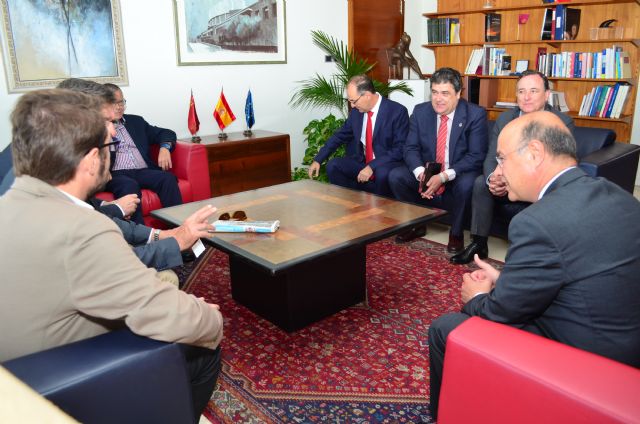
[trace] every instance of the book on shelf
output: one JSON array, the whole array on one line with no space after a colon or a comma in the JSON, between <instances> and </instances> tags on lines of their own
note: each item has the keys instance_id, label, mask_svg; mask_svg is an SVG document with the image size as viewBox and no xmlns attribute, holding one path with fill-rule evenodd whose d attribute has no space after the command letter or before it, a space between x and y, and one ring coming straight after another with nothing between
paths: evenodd
<instances>
[{"instance_id":1,"label":"book on shelf","mask_svg":"<svg viewBox=\"0 0 640 424\"><path fill-rule=\"evenodd\" d=\"M460 43L460 25L459 18L432 18L427 21L427 30L428 44L453 44Z\"/></svg>"},{"instance_id":2,"label":"book on shelf","mask_svg":"<svg viewBox=\"0 0 640 424\"><path fill-rule=\"evenodd\" d=\"M280 220L262 221L244 221L222 220L218 220L212 223L214 229L210 232L247 232L268 233L272 233L278 230L280 224Z\"/></svg>"},{"instance_id":3,"label":"book on shelf","mask_svg":"<svg viewBox=\"0 0 640 424\"><path fill-rule=\"evenodd\" d=\"M495 42L500 41L501 31L501 14L495 13L489 13L485 15L485 42Z\"/></svg>"},{"instance_id":4,"label":"book on shelf","mask_svg":"<svg viewBox=\"0 0 640 424\"><path fill-rule=\"evenodd\" d=\"M542 23L541 34L541 40L552 40L553 26L554 22L553 21L553 9L547 8L545 11Z\"/></svg>"},{"instance_id":5,"label":"book on shelf","mask_svg":"<svg viewBox=\"0 0 640 424\"><path fill-rule=\"evenodd\" d=\"M465 74L478 74L478 68L482 67L483 52L483 48L478 48L473 50L470 54L465 71Z\"/></svg>"},{"instance_id":6,"label":"book on shelf","mask_svg":"<svg viewBox=\"0 0 640 424\"><path fill-rule=\"evenodd\" d=\"M628 98L628 94L630 86L624 83L617 83L613 85L601 86L594 86L591 91L583 96L580 108L578 114L580 116L586 116L618 119L620 116Z\"/></svg>"},{"instance_id":7,"label":"book on shelf","mask_svg":"<svg viewBox=\"0 0 640 424\"><path fill-rule=\"evenodd\" d=\"M553 35L553 40L562 40L564 36L564 31L565 9L565 5L557 5L555 8L555 19Z\"/></svg>"},{"instance_id":8,"label":"book on shelf","mask_svg":"<svg viewBox=\"0 0 640 424\"><path fill-rule=\"evenodd\" d=\"M580 24L581 10L579 9L566 7L564 15L563 40L575 40L578 34Z\"/></svg>"},{"instance_id":9,"label":"book on shelf","mask_svg":"<svg viewBox=\"0 0 640 424\"><path fill-rule=\"evenodd\" d=\"M512 64L512 59L510 55L504 55L502 56L501 69L501 75L509 75L511 70Z\"/></svg>"},{"instance_id":10,"label":"book on shelf","mask_svg":"<svg viewBox=\"0 0 640 424\"><path fill-rule=\"evenodd\" d=\"M569 108L567 104L564 92L552 90L548 99L550 106L559 111L564 112L568 112Z\"/></svg>"},{"instance_id":11,"label":"book on shelf","mask_svg":"<svg viewBox=\"0 0 640 424\"><path fill-rule=\"evenodd\" d=\"M500 101L496 101L495 103L495 107L498 108L513 108L517 107L517 103L516 102Z\"/></svg>"}]
</instances>

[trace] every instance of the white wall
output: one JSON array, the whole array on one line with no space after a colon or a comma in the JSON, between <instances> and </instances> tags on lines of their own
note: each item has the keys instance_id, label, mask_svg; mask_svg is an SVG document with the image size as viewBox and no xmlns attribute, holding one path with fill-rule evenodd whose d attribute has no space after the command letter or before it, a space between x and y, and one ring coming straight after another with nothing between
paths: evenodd
<instances>
[{"instance_id":1,"label":"white wall","mask_svg":"<svg viewBox=\"0 0 640 424\"><path fill-rule=\"evenodd\" d=\"M301 162L306 146L303 142L302 130L310 120L326 116L328 110L305 110L293 109L287 104L298 81L309 78L316 73L331 74L335 69L333 63L325 63L323 53L311 43L310 30L320 30L347 42L347 0L323 0L321 6L311 7L307 0L286 0L287 64L241 65L177 66L173 6L173 0L120 0L122 12L123 32L129 80L129 86L123 87L128 113L143 115L150 123L172 129L181 137L188 137L187 120L190 89L194 91L195 101L201 125L199 134L212 134L219 131L211 115L223 84L226 97L237 119L225 131L244 131L244 106L248 88L252 91L256 121L254 128L289 133L291 137L292 166L296 166ZM0 85L0 151L10 142L9 115L19 95L7 93L4 69Z\"/></svg>"}]
</instances>

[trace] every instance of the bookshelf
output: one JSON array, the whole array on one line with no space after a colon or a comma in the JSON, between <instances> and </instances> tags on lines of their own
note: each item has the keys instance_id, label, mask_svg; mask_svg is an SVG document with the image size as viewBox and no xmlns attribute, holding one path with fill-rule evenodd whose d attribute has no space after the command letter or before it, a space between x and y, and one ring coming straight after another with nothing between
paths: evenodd
<instances>
[{"instance_id":1,"label":"bookshelf","mask_svg":"<svg viewBox=\"0 0 640 424\"><path fill-rule=\"evenodd\" d=\"M618 141L629 142L633 120L638 81L638 49L640 45L640 29L637 24L640 20L640 0L602 0L544 3L540 0L495 0L493 8L483 8L484 0L438 0L438 12L422 14L426 18L457 18L460 23L460 44L426 44L421 47L434 50L436 68L447 66L464 71L470 54L473 50L489 44L506 49L514 65L517 60L529 60L529 68L534 69L539 46L546 48L547 53L574 52L597 52L615 45L628 52L631 63L631 78L623 79L597 78L569 78L549 77L556 91L563 91L572 116L578 126L609 128L616 132ZM617 82L625 82L631 85L628 99L619 119L577 116L584 95L598 85L610 85ZM580 28L576 40L541 40L540 36L545 10L560 5L581 9ZM499 101L514 101L516 76L499 76L477 75L484 82L481 89L495 91L491 97ZM591 40L589 29L598 27L602 21L616 18L615 25L624 27L623 38ZM485 43L485 15L489 13L501 13L501 34L500 41ZM505 109L487 107L489 119L495 119ZM521 25L518 32L518 16L522 13L530 14L527 23Z\"/></svg>"}]
</instances>

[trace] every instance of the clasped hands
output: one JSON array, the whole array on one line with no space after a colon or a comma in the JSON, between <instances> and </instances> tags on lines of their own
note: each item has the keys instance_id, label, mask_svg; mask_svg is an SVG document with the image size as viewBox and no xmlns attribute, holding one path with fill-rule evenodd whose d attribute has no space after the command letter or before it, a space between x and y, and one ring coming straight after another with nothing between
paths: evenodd
<instances>
[{"instance_id":1,"label":"clasped hands","mask_svg":"<svg viewBox=\"0 0 640 424\"><path fill-rule=\"evenodd\" d=\"M419 194L422 198L431 199L435 196L435 194L443 183L439 173L430 177L426 184L427 189ZM423 171L418 178L421 185L425 177L425 173ZM446 177L446 173L441 173Z\"/></svg>"},{"instance_id":2,"label":"clasped hands","mask_svg":"<svg viewBox=\"0 0 640 424\"><path fill-rule=\"evenodd\" d=\"M495 286L495 284L500 274L500 272L492 266L479 258L477 254L474 257L474 262L480 269L474 271L463 275L463 282L461 290L461 298L463 303L465 304L478 294L489 293Z\"/></svg>"},{"instance_id":3,"label":"clasped hands","mask_svg":"<svg viewBox=\"0 0 640 424\"><path fill-rule=\"evenodd\" d=\"M493 173L488 177L488 188L492 195L500 197L507 195L508 193L505 180L501 177L497 176Z\"/></svg>"}]
</instances>

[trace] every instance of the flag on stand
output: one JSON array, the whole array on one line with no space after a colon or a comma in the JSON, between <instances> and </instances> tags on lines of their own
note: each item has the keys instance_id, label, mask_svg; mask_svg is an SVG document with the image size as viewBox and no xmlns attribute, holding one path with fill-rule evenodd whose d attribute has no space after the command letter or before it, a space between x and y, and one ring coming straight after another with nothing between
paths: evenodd
<instances>
[{"instance_id":1,"label":"flag on stand","mask_svg":"<svg viewBox=\"0 0 640 424\"><path fill-rule=\"evenodd\" d=\"M194 137L199 130L200 122L197 113L193 96L193 92L191 91L190 103L188 115L188 128L193 137Z\"/></svg>"},{"instance_id":2,"label":"flag on stand","mask_svg":"<svg viewBox=\"0 0 640 424\"><path fill-rule=\"evenodd\" d=\"M220 97L214 110L214 114L213 115L221 131L222 131L236 119L225 98L223 91L221 91Z\"/></svg>"},{"instance_id":3,"label":"flag on stand","mask_svg":"<svg viewBox=\"0 0 640 424\"><path fill-rule=\"evenodd\" d=\"M250 90L249 89L248 94L246 99L245 110L245 114L246 122L248 129L251 129L252 127L255 123L255 119L252 99L252 95Z\"/></svg>"}]
</instances>

